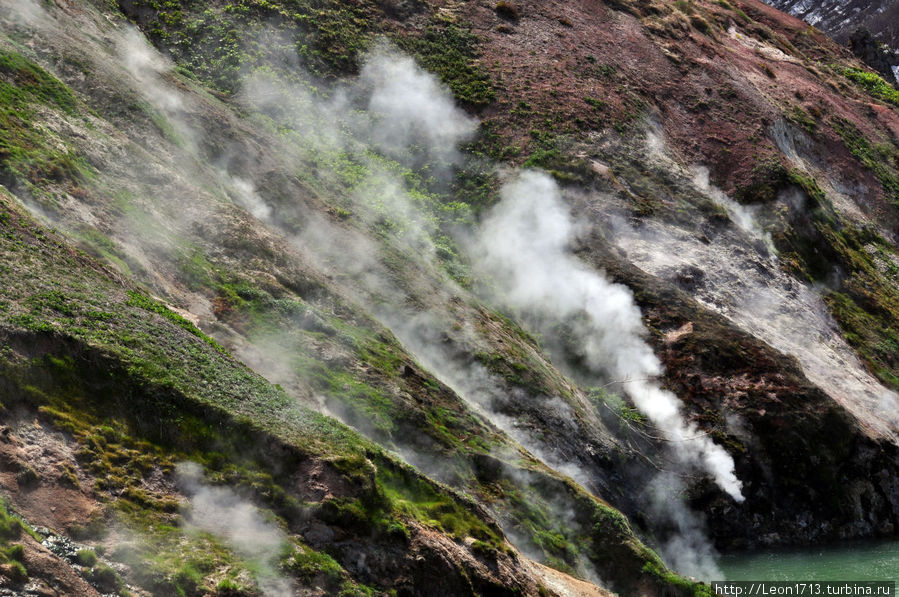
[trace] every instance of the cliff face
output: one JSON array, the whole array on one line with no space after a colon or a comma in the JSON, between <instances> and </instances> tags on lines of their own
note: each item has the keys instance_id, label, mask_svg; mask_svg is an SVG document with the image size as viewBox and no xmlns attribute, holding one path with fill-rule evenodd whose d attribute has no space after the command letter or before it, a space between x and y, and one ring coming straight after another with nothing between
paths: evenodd
<instances>
[{"instance_id":1,"label":"cliff face","mask_svg":"<svg viewBox=\"0 0 899 597\"><path fill-rule=\"evenodd\" d=\"M839 43L849 46L860 59L880 73L889 83L899 80L893 69L899 62L899 3L892 0L882 1L836 2L821 1L817 2L784 0L773 0L768 4L801 19L831 36Z\"/></svg>"},{"instance_id":2,"label":"cliff face","mask_svg":"<svg viewBox=\"0 0 899 597\"><path fill-rule=\"evenodd\" d=\"M0 321L4 423L0 477L8 507L36 531L3 533L6 584L21 588L26 577L73 595L127 590L134 594L594 594L568 573L623 594L689 594L708 590L670 572L715 578L714 550L894 535L899 521L897 219L899 196L899 94L823 34L759 2L380 2L1 1L0 26L0 182L3 186Z\"/></svg>"},{"instance_id":3,"label":"cliff face","mask_svg":"<svg viewBox=\"0 0 899 597\"><path fill-rule=\"evenodd\" d=\"M833 35L838 41L845 43L852 31L859 27L865 27L878 37L882 38L884 43L896 48L896 33L895 20L890 19L891 15L895 15L896 3L892 0L866 0L851 2L837 2L823 1L815 2L788 0L772 0L769 4L800 19L821 30Z\"/></svg>"}]
</instances>

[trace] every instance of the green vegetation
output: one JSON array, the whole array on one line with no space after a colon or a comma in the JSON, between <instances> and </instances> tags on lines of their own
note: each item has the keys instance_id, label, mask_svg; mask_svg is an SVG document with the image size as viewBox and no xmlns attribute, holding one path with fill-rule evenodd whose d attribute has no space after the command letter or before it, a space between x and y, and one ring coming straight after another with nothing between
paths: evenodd
<instances>
[{"instance_id":1,"label":"green vegetation","mask_svg":"<svg viewBox=\"0 0 899 597\"><path fill-rule=\"evenodd\" d=\"M167 476L179 460L194 460L206 467L208 482L246 490L289 529L310 514L347 531L393 545L407 544L411 521L443 532L458 541L477 540L475 552L490 560L506 550L500 530L480 517L472 504L387 457L376 446L334 422L285 400L282 391L265 383L193 333L143 295L118 287L82 256L69 251L51 234L39 233L18 210L6 207L5 235L0 238L0 256L27 246L42 246L43 252L24 251L17 256L22 268L42 267L42 278L22 276L4 287L3 297L11 306L0 314L0 332L6 338L23 337L13 345L23 354L14 362L4 359L0 364L6 385L0 399L7 407L35 409L44 422L69 433L77 445L78 464L97 480L94 490L111 498L106 508L94 519L68 530L71 535L103 544L105 528L112 522L133 531L142 541L128 549L108 552L105 558L132 564L142 585L158 591L185 592L212 590L211 583L239 584L237 571L250 566L209 535L184 535L178 502L146 488L143 479L157 471ZM325 458L322 465L339 473L354 492L303 505L288 492L289 472L310 458ZM399 374L397 355L387 340L332 321L333 337L363 353L369 361ZM566 538L568 533L596 532L592 522L568 532L549 518L532 513L528 525L541 549L570 561L576 538ZM283 566L303 576L321 575L340 589L364 594L368 589L343 581L328 557L298 545ZM424 425L464 437L465 418L453 410L434 408L435 420ZM91 578L113 587L120 581L98 562L89 571ZM537 494L510 504L511 512L528 511ZM629 543L616 557L628 562L641 558ZM630 531L614 522L615 543ZM21 315L28 314L34 329L23 326ZM440 393L438 386L423 384L430 391ZM593 499L582 495L583 504L594 504ZM54 289L42 288L51 279ZM594 523L603 529L604 517Z\"/></svg>"},{"instance_id":2,"label":"green vegetation","mask_svg":"<svg viewBox=\"0 0 899 597\"><path fill-rule=\"evenodd\" d=\"M287 532L296 533L298 522L315 516L345 533L399 551L420 525L441 531L486 559L499 557L505 549L501 533L467 500L403 467L354 432L295 404L285 392L252 374L187 320L126 282L108 280L98 266L9 210L9 242L0 245L2 261L41 275L17 277L2 294L0 336L18 348L0 367L11 388L2 400L33 410L41 421L69 433L77 445L78 470L65 471L69 485L78 486L79 472L95 481L92 490L109 501L99 516L68 532L99 543L108 524L117 523L141 536L139 546L111 555L141 571L139 581L157 592L173 594L251 590L242 571L252 567L210 535L185 533L178 502L146 487L149 474L170 475L176 460L200 461L212 482L246 490ZM495 438L446 388L419 372L401 347L351 306L341 305L313 280L235 273L224 258L196 245L175 260L189 289L206 295L221 321L252 340L289 328L286 351L295 351L294 369L307 377L312 390L336 401L384 437L408 433L459 467L460 487L488 491L470 479L469 458L490 452ZM273 56L293 57L296 50L322 80L356 69L358 55L374 40L370 3L241 0L225 5L219 2L137 0L134 13L155 40L179 61L180 84L195 85L198 79L230 94L241 75L251 74ZM463 285L469 276L448 232L495 197L496 176L482 169L477 179L463 175L464 203L434 183L427 163L410 169L363 148L329 152L313 147L291 174L330 204L329 213L348 226L366 222L383 241L383 259L396 273L416 264L403 235L413 226L388 210L370 179L383 170L405 182L410 201L422 209L441 266ZM643 562L651 560L618 513L587 495L576 495L542 471L534 474L538 488L511 499L517 486L510 482L505 513L518 520L540 550L564 568L574 569L580 553L639 579ZM419 33L387 34L442 78L464 104L478 109L493 100L495 88L477 62L479 40L464 23L421 17L430 24ZM537 149L527 163L548 167L558 179L579 182L591 178L587 160L567 158L570 138L556 131L559 122L523 103L516 109L522 118L541 119L531 134ZM281 565L305 581L324 579L328 591L367 592L367 587L351 586L340 564L346 554L318 552L294 540ZM301 503L287 471L312 463L341 478L336 496ZM532 358L516 355L497 364L507 381L534 392L548 376ZM559 489L581 507L576 524L554 518L552 500ZM121 582L106 565L79 553L95 582L114 589ZM646 108L634 95L623 117L611 123L621 132L631 131ZM99 233L89 238L101 254L127 272L112 240ZM291 142L302 135L269 118L271 130ZM345 198L358 194L371 201L363 206L349 204ZM285 222L299 231L306 221L285 215ZM226 249L251 242L245 237L230 237ZM76 169L59 181L69 184L84 172ZM279 256L261 249L252 255L262 260ZM590 97L585 101L597 111L609 109ZM598 71L611 78L615 68L604 64ZM261 23L276 32L266 38ZM266 180L266 193L279 185ZM335 173L325 180L315 172Z\"/></svg>"},{"instance_id":3,"label":"green vegetation","mask_svg":"<svg viewBox=\"0 0 899 597\"><path fill-rule=\"evenodd\" d=\"M29 103L35 103L53 106L72 116L77 115L77 101L69 88L50 74L20 54L0 50L0 74L4 80L0 89L0 97L7 106L15 105L20 109L24 107Z\"/></svg>"},{"instance_id":4,"label":"green vegetation","mask_svg":"<svg viewBox=\"0 0 899 597\"><path fill-rule=\"evenodd\" d=\"M609 393L604 388L592 388L588 390L588 395L592 402L600 409L606 409L617 417L622 428L630 428L632 424L644 425L647 421L645 416L638 410L634 407L630 406L623 398L616 394Z\"/></svg>"},{"instance_id":5,"label":"green vegetation","mask_svg":"<svg viewBox=\"0 0 899 597\"><path fill-rule=\"evenodd\" d=\"M593 174L587 161L583 158L571 156L567 149L571 142L570 136L562 135L557 135L549 131L540 129L535 129L530 132L534 147L532 152L522 165L525 168L539 168L546 171L562 184L586 184L591 178Z\"/></svg>"},{"instance_id":6,"label":"green vegetation","mask_svg":"<svg viewBox=\"0 0 899 597\"><path fill-rule=\"evenodd\" d=\"M80 564L87 567L92 567L97 564L98 560L96 553L90 549L84 548L79 550L76 554L76 559L78 562Z\"/></svg>"},{"instance_id":7,"label":"green vegetation","mask_svg":"<svg viewBox=\"0 0 899 597\"><path fill-rule=\"evenodd\" d=\"M312 74L325 78L355 70L359 53L367 47L373 31L369 6L331 1L321 2L273 0L269 1L237 0L226 4L222 2L207 3L194 0L171 0L162 4L151 0L137 0L132 9L154 42L167 48L177 62L191 74L225 92L235 92L242 77L264 64L274 64L280 67L282 76L295 79L290 70L298 54Z\"/></svg>"},{"instance_id":8,"label":"green vegetation","mask_svg":"<svg viewBox=\"0 0 899 597\"><path fill-rule=\"evenodd\" d=\"M116 592L120 590L121 586L121 580L113 568L103 563L99 563L91 567L87 578L96 586L105 592Z\"/></svg>"},{"instance_id":9,"label":"green vegetation","mask_svg":"<svg viewBox=\"0 0 899 597\"><path fill-rule=\"evenodd\" d=\"M606 103L600 100L589 97L584 98L585 103L586 103L592 107L597 110L602 110L606 107Z\"/></svg>"},{"instance_id":10,"label":"green vegetation","mask_svg":"<svg viewBox=\"0 0 899 597\"><path fill-rule=\"evenodd\" d=\"M380 440L390 444L395 432L403 429L413 415L406 407L394 386L406 387L416 378L403 379L400 373L409 360L395 339L379 330L374 323L358 317L350 324L330 310L302 300L282 288L283 295L273 288L268 291L249 279L230 275L223 269L212 264L197 252L182 260L182 271L194 290L212 293L214 307L221 320L253 337L264 337L269 334L278 334L282 347L291 347L284 363L323 397L339 403L349 421L366 429ZM477 424L471 420L471 415L438 408L427 413L429 425L422 431L448 447L464 448L458 437L468 438L471 447L480 450L484 440L479 433L471 433ZM327 363L319 357L323 350L333 356ZM417 393L423 391L431 393L431 389L409 387L408 391ZM360 374L360 366L372 373ZM334 310L339 311L345 308L335 304Z\"/></svg>"},{"instance_id":11,"label":"green vegetation","mask_svg":"<svg viewBox=\"0 0 899 597\"><path fill-rule=\"evenodd\" d=\"M556 568L564 571L576 573L578 557L584 547L583 538L553 515L554 511L541 496L523 492L507 482L497 486L502 488L503 498L509 501L515 514L516 529L531 539L535 547L547 554L549 562Z\"/></svg>"},{"instance_id":12,"label":"green vegetation","mask_svg":"<svg viewBox=\"0 0 899 597\"><path fill-rule=\"evenodd\" d=\"M186 402L171 410L156 390L143 388L141 381L107 363L95 371L82 365L95 362L89 353L81 353L82 366L76 369L72 358L48 356L32 359L26 368L3 365L4 376L16 383L19 390L2 397L6 405L39 407L40 416L55 428L69 432L79 447L75 455L81 466L97 479L94 490L107 495L117 495L98 518L66 530L74 537L101 542L110 523L130 530L141 541L111 553L111 559L129 564L137 572L136 582L157 591L194 594L205 584L207 576L225 570L238 571L249 567L211 536L185 534L180 521L180 504L166 495L144 489L144 480L155 472L171 475L176 461L191 459L211 466L210 480L249 490L287 520L298 520L303 507L263 470L290 462L290 455L283 454L277 464L264 460L265 456L246 449L259 439L259 429L245 428L209 413L198 417ZM91 569L85 573L87 578L110 591L121 584L119 577L107 564L98 563L95 552L84 549L76 555L79 563ZM108 401L91 388L98 384L119 395L128 392L139 405L150 396L157 401L146 410ZM134 433L146 434L152 441L135 438Z\"/></svg>"},{"instance_id":13,"label":"green vegetation","mask_svg":"<svg viewBox=\"0 0 899 597\"><path fill-rule=\"evenodd\" d=\"M93 228L85 227L72 235L80 241L80 245L84 250L90 254L116 266L119 271L127 275L132 275L131 268L124 258L119 247L115 243L112 239Z\"/></svg>"},{"instance_id":14,"label":"green vegetation","mask_svg":"<svg viewBox=\"0 0 899 597\"><path fill-rule=\"evenodd\" d=\"M277 69L280 78L299 82L297 73L290 70L298 55L311 74L322 79L330 79L357 70L360 55L369 48L376 35L390 32L382 30L384 16L374 4L350 4L329 0L318 2L307 0L236 0L228 4L199 2L195 0L173 0L163 4L146 0L138 0L132 9L155 43L165 47L182 67L202 80L226 92L234 92L243 77L262 67ZM436 19L420 34L392 35L393 41L420 60L425 67L439 75L461 102L473 107L483 106L493 99L491 82L476 64L478 39L464 27Z\"/></svg>"},{"instance_id":15,"label":"green vegetation","mask_svg":"<svg viewBox=\"0 0 899 597\"><path fill-rule=\"evenodd\" d=\"M895 249L872 228L863 228L844 220L834 208L823 191L812 178L796 170L787 170L778 162L764 162L755 169L753 183L740 190L738 197L744 201L774 201L782 191L791 189L801 195L804 203L795 214L783 213L781 219L773 223L773 237L783 263L798 276L813 282L837 283L837 287L825 294L825 299L844 336L875 375L888 386L899 389L899 362L896 358L899 336L894 323L899 315L899 294L896 283L899 278ZM892 175L888 161L876 161L874 148L854 126L844 120L831 123L857 157L890 183Z\"/></svg>"},{"instance_id":16,"label":"green vegetation","mask_svg":"<svg viewBox=\"0 0 899 597\"><path fill-rule=\"evenodd\" d=\"M25 566L24 549L23 544L11 542L20 538L25 530L22 522L9 511L7 503L4 501L0 503L0 574L7 576L15 583L23 582L29 577Z\"/></svg>"},{"instance_id":17,"label":"green vegetation","mask_svg":"<svg viewBox=\"0 0 899 597\"><path fill-rule=\"evenodd\" d=\"M884 188L889 198L895 205L899 206L899 148L894 144L887 144L873 145L861 131L847 120L840 118L833 118L830 123L833 128L840 136L848 149L866 167L873 172Z\"/></svg>"},{"instance_id":18,"label":"green vegetation","mask_svg":"<svg viewBox=\"0 0 899 597\"><path fill-rule=\"evenodd\" d=\"M77 185L92 176L91 169L80 155L66 148L44 129L38 129L32 122L37 106L46 106L72 117L77 116L78 104L68 87L22 55L0 50L0 183L12 188L18 183L29 185L52 183L63 183L71 185L71 193L78 194ZM40 195L39 189L35 189L35 193Z\"/></svg>"},{"instance_id":19,"label":"green vegetation","mask_svg":"<svg viewBox=\"0 0 899 597\"><path fill-rule=\"evenodd\" d=\"M0 254L34 243L45 250L18 255L23 268L40 264L46 277L24 277L4 286L4 297L16 305L0 316L0 330L5 344L13 337L20 355L14 362L5 357L0 364L5 383L0 399L8 408L33 409L44 423L68 433L76 444L77 464L97 480L93 490L110 497L106 508L95 518L67 531L71 536L102 543L110 523L131 530L141 541L126 548L109 552L107 558L132 565L138 583L155 591L190 594L210 590L208 578L225 576L227 586L237 584L238 571L249 566L212 536L184 534L178 501L146 488L144 480L153 474L170 475L177 460L193 460L207 467L209 483L221 483L250 492L289 528L313 512L330 524L390 543L406 544L409 534L405 520L416 520L461 540L470 536L497 550L502 546L501 535L450 492L386 457L378 448L333 421L299 407L185 327L184 322L140 293L120 290L78 254L70 252L51 235L37 238L25 215L4 204L7 235L0 238ZM299 461L325 457L356 493L313 504L301 504L285 490ZM348 580L330 557L299 546L285 567L302 575L324 574L343 591L365 595L369 590ZM114 590L122 581L90 550L77 555L91 581ZM380 346L360 337L373 362L392 358ZM22 311L29 313L35 329L20 327ZM53 291L28 289L50 280L55 286ZM55 332L40 343L33 342L46 328ZM4 521L11 530L19 523Z\"/></svg>"},{"instance_id":20,"label":"green vegetation","mask_svg":"<svg viewBox=\"0 0 899 597\"><path fill-rule=\"evenodd\" d=\"M711 597L718 594L713 592L710 586L705 584L694 583L669 571L659 560L652 562L648 562L643 566L643 571L655 577L669 586L677 587L686 594L692 595L694 597Z\"/></svg>"},{"instance_id":21,"label":"green vegetation","mask_svg":"<svg viewBox=\"0 0 899 597\"><path fill-rule=\"evenodd\" d=\"M871 96L899 107L899 90L888 83L878 74L870 71L852 67L844 67L839 71L845 76L868 92Z\"/></svg>"},{"instance_id":22,"label":"green vegetation","mask_svg":"<svg viewBox=\"0 0 899 597\"><path fill-rule=\"evenodd\" d=\"M693 2L686 0L675 0L674 5L677 9L683 13L688 15L695 14L695 7Z\"/></svg>"},{"instance_id":23,"label":"green vegetation","mask_svg":"<svg viewBox=\"0 0 899 597\"><path fill-rule=\"evenodd\" d=\"M134 307L138 307L147 311L158 314L194 335L199 337L219 351L224 352L224 350L215 340L204 334L190 322L173 311L142 293L134 290L128 291L129 298L127 304Z\"/></svg>"},{"instance_id":24,"label":"green vegetation","mask_svg":"<svg viewBox=\"0 0 899 597\"><path fill-rule=\"evenodd\" d=\"M377 482L392 507L427 526L443 531L459 541L472 537L485 543L495 550L504 550L504 542L498 529L490 526L474 514L472 506L465 508L458 498L453 498L435 484L427 480L405 467L385 463L377 469Z\"/></svg>"},{"instance_id":25,"label":"green vegetation","mask_svg":"<svg viewBox=\"0 0 899 597\"><path fill-rule=\"evenodd\" d=\"M849 296L841 292L831 292L826 295L826 300L831 312L844 331L845 338L859 353L863 360L880 380L895 389L899 389L899 335L899 330L879 312L873 314L864 310Z\"/></svg>"},{"instance_id":26,"label":"green vegetation","mask_svg":"<svg viewBox=\"0 0 899 597\"><path fill-rule=\"evenodd\" d=\"M398 37L394 38L398 46L416 57L423 67L439 75L462 104L475 108L483 107L494 99L495 93L491 81L481 68L475 62L478 56L478 40L470 31L453 24L434 23L426 29L421 37Z\"/></svg>"},{"instance_id":27,"label":"green vegetation","mask_svg":"<svg viewBox=\"0 0 899 597\"><path fill-rule=\"evenodd\" d=\"M315 582L321 577L325 577L326 582L332 585L341 580L345 574L342 567L329 555L315 551L303 545L298 545L292 551L288 552L286 565L287 569L293 572L300 578L310 583Z\"/></svg>"},{"instance_id":28,"label":"green vegetation","mask_svg":"<svg viewBox=\"0 0 899 597\"><path fill-rule=\"evenodd\" d=\"M809 133L815 133L819 123L798 104L792 106L786 116L792 121L800 126Z\"/></svg>"}]
</instances>

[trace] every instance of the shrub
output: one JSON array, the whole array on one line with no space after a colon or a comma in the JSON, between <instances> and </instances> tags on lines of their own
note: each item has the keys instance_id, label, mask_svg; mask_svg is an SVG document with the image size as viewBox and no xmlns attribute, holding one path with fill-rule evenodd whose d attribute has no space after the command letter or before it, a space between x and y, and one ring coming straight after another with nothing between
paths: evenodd
<instances>
[{"instance_id":1,"label":"shrub","mask_svg":"<svg viewBox=\"0 0 899 597\"><path fill-rule=\"evenodd\" d=\"M104 592L113 592L118 590L120 583L117 573L109 566L101 563L93 567L90 573L90 581Z\"/></svg>"},{"instance_id":2,"label":"shrub","mask_svg":"<svg viewBox=\"0 0 899 597\"><path fill-rule=\"evenodd\" d=\"M872 96L897 106L899 106L899 90L897 90L875 73L856 68L844 68L842 71L845 76L868 91Z\"/></svg>"},{"instance_id":3,"label":"shrub","mask_svg":"<svg viewBox=\"0 0 899 597\"><path fill-rule=\"evenodd\" d=\"M26 569L23 564L17 561L12 561L0 566L0 574L8 577L15 583L22 583L29 577Z\"/></svg>"},{"instance_id":4,"label":"shrub","mask_svg":"<svg viewBox=\"0 0 899 597\"><path fill-rule=\"evenodd\" d=\"M495 11L499 17L509 20L516 21L520 18L519 10L515 5L510 2L503 0L495 5Z\"/></svg>"},{"instance_id":5,"label":"shrub","mask_svg":"<svg viewBox=\"0 0 899 597\"><path fill-rule=\"evenodd\" d=\"M216 592L220 594L225 595L238 594L241 590L241 586L236 582L232 579L226 578L219 582L216 587Z\"/></svg>"},{"instance_id":6,"label":"shrub","mask_svg":"<svg viewBox=\"0 0 899 597\"><path fill-rule=\"evenodd\" d=\"M20 562L24 562L24 546L21 544L14 544L5 550L5 554L8 559Z\"/></svg>"},{"instance_id":7,"label":"shrub","mask_svg":"<svg viewBox=\"0 0 899 597\"><path fill-rule=\"evenodd\" d=\"M76 555L76 558L79 564L88 567L92 567L96 565L98 559L95 553L90 549L79 549Z\"/></svg>"},{"instance_id":8,"label":"shrub","mask_svg":"<svg viewBox=\"0 0 899 597\"><path fill-rule=\"evenodd\" d=\"M0 540L8 540L18 538L21 534L22 530L22 525L20 521L14 517L9 515L4 512L0 511Z\"/></svg>"},{"instance_id":9,"label":"shrub","mask_svg":"<svg viewBox=\"0 0 899 597\"><path fill-rule=\"evenodd\" d=\"M19 485L23 487L32 487L38 484L40 478L37 472L29 466L25 465L22 469L16 476L16 480Z\"/></svg>"},{"instance_id":10,"label":"shrub","mask_svg":"<svg viewBox=\"0 0 899 597\"><path fill-rule=\"evenodd\" d=\"M694 28L701 32L705 34L709 34L711 30L711 27L707 21L701 17L697 15L693 15L690 17L690 21Z\"/></svg>"}]
</instances>

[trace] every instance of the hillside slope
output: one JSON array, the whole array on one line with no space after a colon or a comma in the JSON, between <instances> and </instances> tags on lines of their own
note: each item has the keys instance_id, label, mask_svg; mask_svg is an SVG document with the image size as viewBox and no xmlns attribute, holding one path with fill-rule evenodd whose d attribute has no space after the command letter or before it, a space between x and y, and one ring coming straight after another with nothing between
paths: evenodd
<instances>
[{"instance_id":1,"label":"hillside slope","mask_svg":"<svg viewBox=\"0 0 899 597\"><path fill-rule=\"evenodd\" d=\"M101 546L106 563L73 568L97 587L108 563L139 590L229 594L308 590L432 594L435 578L444 594L562 591L520 553L623 594L685 594L707 590L667 571L715 578L714 550L895 535L899 521L897 219L899 200L899 95L823 34L759 2L475 2L101 1L3 2L0 20L0 182L42 225L7 203L4 270L4 398L10 431L4 487L14 510L47 530ZM265 508L263 566L197 507L210 502L246 512L250 501ZM83 509L55 514L44 506L62 486ZM36 547L25 540L28 574L45 578ZM465 494L434 483L398 460Z\"/></svg>"},{"instance_id":2,"label":"hillside slope","mask_svg":"<svg viewBox=\"0 0 899 597\"><path fill-rule=\"evenodd\" d=\"M371 594L389 589L398 594L556 594L542 584L546 573L509 547L494 521L472 501L426 479L342 425L302 407L228 356L223 349L185 320L137 290L30 219L2 195L3 262L17 264L19 276L4 275L2 338L4 349L2 399L3 407L2 482L9 494L3 512L4 584L73 595L122 594L312 594ZM577 581L555 576L556 591Z\"/></svg>"},{"instance_id":3,"label":"hillside slope","mask_svg":"<svg viewBox=\"0 0 899 597\"><path fill-rule=\"evenodd\" d=\"M772 0L769 4L807 22L834 38L837 42L852 48L854 53L878 72L888 81L894 85L899 84L899 3L894 0L850 2L798 2L790 0Z\"/></svg>"},{"instance_id":4,"label":"hillside slope","mask_svg":"<svg viewBox=\"0 0 899 597\"><path fill-rule=\"evenodd\" d=\"M894 0L867 0L856 2L799 2L792 0L772 0L769 4L802 20L833 36L838 42L845 43L856 28L865 27L883 43L895 50L899 46L899 30L897 26L896 14L899 8Z\"/></svg>"},{"instance_id":5,"label":"hillside slope","mask_svg":"<svg viewBox=\"0 0 899 597\"><path fill-rule=\"evenodd\" d=\"M62 33L53 14L40 12L40 21L10 22L12 34L22 30L32 43L49 32L61 56L74 51L95 61L77 67L97 70L74 91L16 51L6 52L10 152L5 163L7 182L38 213L52 213L71 235L126 276L133 276L183 304L217 314L218 323L211 326L224 343L277 378L279 360L294 358L295 372L281 373L292 397L274 395L275 405L229 413L250 424L266 426L266 411L281 428L295 434L316 421L303 422L312 411L288 412L296 400L341 415L392 448L406 451L410 460L440 459L436 474L476 494L529 551L565 570L603 574L605 583L627 593L649 590L691 591L690 584L668 573L661 561L634 536L622 515L568 479L550 470L467 406L448 388L419 368L392 336L356 305L356 291L342 299L333 291L343 286L315 271L277 229L271 231L220 194L252 191L217 165L197 158L190 134L197 130L180 118L219 120L234 126L221 132L245 142L276 145L279 139L263 128L255 133L215 97L159 80L150 91L140 83L158 76L152 52L133 31L112 29L103 14L87 8L66 14L83 20L73 37ZM435 577L446 594L486 591L454 549L501 557L502 539L470 531L454 507L431 488L407 485L404 472L379 487L365 471L337 468L374 492L373 501L339 494L340 476L295 469L283 461L242 463L247 447L234 447L216 467L236 459L253 474L271 467L317 487L330 501L324 518L303 526L300 535L327 552L296 564L279 552L267 556L301 588L320 586L318 567L327 567L325 592L342 582L341 561L367 577L361 583L378 591L395 590L430 594ZM131 355L142 342L157 341L148 373L167 381L172 375L191 388L164 409L190 413L192 394L216 380L217 399L234 400L244 392L214 355L223 351L212 339L193 347L208 374L186 358L167 334L111 328L103 323L100 337L81 320L81 308L93 314L93 302L109 303L100 284L65 261L70 282L47 265L34 268L44 274L34 277L20 267L5 271L10 302L29 299L21 308L8 307L12 330L56 331L64 338L88 339ZM173 557L158 562L159 576L128 579L155 592L254 591L252 577L225 562L184 563ZM398 509L425 522L423 533L438 542L450 541L442 555L413 553L416 571L381 574L340 526L371 539L362 546L393 566L398 553L375 540L380 533L409 546L411 520L393 522L380 512L396 496ZM522 575L524 582L493 578L494 590L538 592L539 584L529 564L499 563L493 569ZM310 523L306 492L288 484L263 490L301 510L277 515ZM295 439L296 446L319 445L328 460L342 460L343 443L316 430ZM156 313L201 336L190 322L134 290L126 304ZM206 425L218 426L216 415L201 409L183 433L186 442L219 440L204 430ZM127 509L147 486L146 470L123 482L119 468L111 502L123 490ZM426 561L432 559L472 582L459 584L438 571L428 577ZM146 384L127 364L112 368L124 386ZM43 292L16 284L31 281L52 286L51 309L43 312ZM86 383L92 394L94 369L76 363L73 383ZM137 70L123 70L116 53L127 49L139 54ZM107 517L96 523L99 545L112 550L122 538L115 535L105 544ZM319 217L333 217L332 232L347 217L324 205ZM174 467L151 473L166 480L168 493L173 493ZM267 453L271 445L251 432L245 442ZM167 459L206 461L162 446ZM11 386L9 403L22 401L26 382ZM180 549L177 534L146 540ZM37 518L34 523L71 535L59 522ZM314 197L289 178L290 197ZM191 529L191 523L163 510L164 520ZM82 352L77 344L55 350L53 357ZM105 47L83 31L112 36ZM147 568L146 551L130 564L137 569ZM81 287L94 288L100 295L90 299L78 294ZM478 509L481 525L496 525L485 510ZM123 410L143 398L128 391ZM95 426L76 430L93 443ZM62 323L44 320L58 311L66 317ZM144 445L143 430L126 445ZM91 207L67 212L71 200ZM117 429L126 423L115 421L95 423ZM103 502L111 498L102 490L91 498ZM56 480L40 478L36 484L56 485ZM88 405L69 406L80 416ZM188 579L180 577L182 564L188 567ZM154 514L157 502L143 504ZM103 311L102 322L116 313ZM23 359L44 358L25 352Z\"/></svg>"}]
</instances>

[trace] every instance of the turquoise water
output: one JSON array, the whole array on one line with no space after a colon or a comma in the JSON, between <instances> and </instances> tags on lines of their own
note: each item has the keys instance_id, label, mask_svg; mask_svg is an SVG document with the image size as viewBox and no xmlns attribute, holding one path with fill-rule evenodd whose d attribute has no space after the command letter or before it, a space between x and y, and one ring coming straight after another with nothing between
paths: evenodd
<instances>
[{"instance_id":1,"label":"turquoise water","mask_svg":"<svg viewBox=\"0 0 899 597\"><path fill-rule=\"evenodd\" d=\"M727 580L847 581L862 580L899 581L899 541L842 545L838 547L808 548L794 550L722 556L718 565Z\"/></svg>"}]
</instances>

